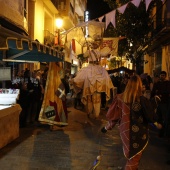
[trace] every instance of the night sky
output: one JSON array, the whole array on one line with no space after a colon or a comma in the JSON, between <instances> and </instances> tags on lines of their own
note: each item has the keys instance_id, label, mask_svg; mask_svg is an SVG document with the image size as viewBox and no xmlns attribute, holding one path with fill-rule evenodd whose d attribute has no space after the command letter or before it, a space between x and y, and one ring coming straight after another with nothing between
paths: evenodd
<instances>
[{"instance_id":1,"label":"night sky","mask_svg":"<svg viewBox=\"0 0 170 170\"><path fill-rule=\"evenodd\" d=\"M107 4L107 3L102 0L87 0L87 9L90 13L90 20L95 19L102 16L103 15L111 11L111 10Z\"/></svg>"}]
</instances>

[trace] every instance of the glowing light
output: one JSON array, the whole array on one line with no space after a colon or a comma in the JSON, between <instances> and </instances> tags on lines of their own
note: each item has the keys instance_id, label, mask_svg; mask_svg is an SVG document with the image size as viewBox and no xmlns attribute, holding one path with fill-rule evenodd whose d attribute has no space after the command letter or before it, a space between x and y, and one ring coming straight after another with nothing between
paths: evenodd
<instances>
[{"instance_id":1,"label":"glowing light","mask_svg":"<svg viewBox=\"0 0 170 170\"><path fill-rule=\"evenodd\" d=\"M59 28L60 29L63 25L63 19L61 18L57 18L56 20L56 24L57 28Z\"/></svg>"}]
</instances>

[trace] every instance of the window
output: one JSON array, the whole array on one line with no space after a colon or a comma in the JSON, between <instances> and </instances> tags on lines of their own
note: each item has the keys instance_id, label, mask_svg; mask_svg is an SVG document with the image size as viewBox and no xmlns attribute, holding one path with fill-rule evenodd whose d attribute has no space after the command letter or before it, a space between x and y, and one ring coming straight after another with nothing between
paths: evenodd
<instances>
[{"instance_id":1,"label":"window","mask_svg":"<svg viewBox=\"0 0 170 170\"><path fill-rule=\"evenodd\" d=\"M23 14L24 16L27 20L27 15L28 11L27 13L28 7L27 0L24 0L23 9L24 7L23 11L24 9Z\"/></svg>"}]
</instances>

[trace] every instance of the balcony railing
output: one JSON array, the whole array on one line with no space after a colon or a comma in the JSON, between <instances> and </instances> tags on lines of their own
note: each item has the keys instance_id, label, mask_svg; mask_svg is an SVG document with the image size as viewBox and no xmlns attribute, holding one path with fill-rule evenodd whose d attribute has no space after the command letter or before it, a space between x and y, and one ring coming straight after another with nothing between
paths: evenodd
<instances>
[{"instance_id":1,"label":"balcony railing","mask_svg":"<svg viewBox=\"0 0 170 170\"><path fill-rule=\"evenodd\" d=\"M44 44L52 47L53 46L54 46L55 37L54 34L50 33L48 30L44 30Z\"/></svg>"},{"instance_id":2,"label":"balcony railing","mask_svg":"<svg viewBox=\"0 0 170 170\"><path fill-rule=\"evenodd\" d=\"M61 10L61 11L66 10L66 0L59 0L61 1L57 0L51 0L51 1L56 8L56 9Z\"/></svg>"},{"instance_id":3,"label":"balcony railing","mask_svg":"<svg viewBox=\"0 0 170 170\"><path fill-rule=\"evenodd\" d=\"M76 0L76 1L77 7L78 5L81 9L85 10L86 5L86 1L84 0Z\"/></svg>"},{"instance_id":4,"label":"balcony railing","mask_svg":"<svg viewBox=\"0 0 170 170\"><path fill-rule=\"evenodd\" d=\"M165 1L163 5L159 6L157 6L157 10L155 15L153 16L152 17L152 30L151 35L154 36L160 33L161 32L165 32L170 29L170 17L168 16L168 12L170 12L170 10L167 4L167 1Z\"/></svg>"}]
</instances>

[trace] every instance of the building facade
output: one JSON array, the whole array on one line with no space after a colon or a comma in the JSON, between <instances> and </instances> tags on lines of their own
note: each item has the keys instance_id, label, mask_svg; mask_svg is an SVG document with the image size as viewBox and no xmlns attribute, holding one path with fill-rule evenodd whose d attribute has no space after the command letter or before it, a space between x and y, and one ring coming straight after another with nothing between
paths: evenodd
<instances>
[{"instance_id":1,"label":"building facade","mask_svg":"<svg viewBox=\"0 0 170 170\"><path fill-rule=\"evenodd\" d=\"M56 57L58 57L56 53L59 51L58 46L61 46L65 48L65 60L71 63L72 61L70 57L70 42L66 42L66 37L61 37L61 45L58 41L58 36L60 32L58 32L55 22L57 17L61 16L63 20L63 26L60 31L68 30L74 26L78 23L84 20L84 12L86 8L86 0L15 0L17 1L9 0L5 0L7 1L0 0L1 5L0 8L0 17L1 35L0 33L1 44L5 44L7 44L7 46L0 45L1 53L1 64L3 65L7 63L3 61L5 54L9 48L7 43L8 37L13 37L17 39L25 39L28 41L32 41L36 42L36 46L38 44L37 50L40 51L42 46L42 52L46 52L48 49L50 55L54 53ZM41 61L37 62L33 61L31 64L27 62L21 64L17 64L20 70L22 70L27 67L32 71L35 70L40 69L40 65ZM35 53L32 59L36 57ZM22 55L19 53L16 55ZM22 61L22 56L20 58ZM25 60L24 56L23 60Z\"/></svg>"},{"instance_id":2,"label":"building facade","mask_svg":"<svg viewBox=\"0 0 170 170\"><path fill-rule=\"evenodd\" d=\"M148 73L153 76L157 75L163 70L167 72L168 73L168 77L170 77L170 2L169 0L165 0L163 1L156 1L152 12L152 31L151 34L150 32L151 40L148 44L148 53L149 54L145 55L145 59L149 61L147 65L146 63L144 66L144 72Z\"/></svg>"}]
</instances>

